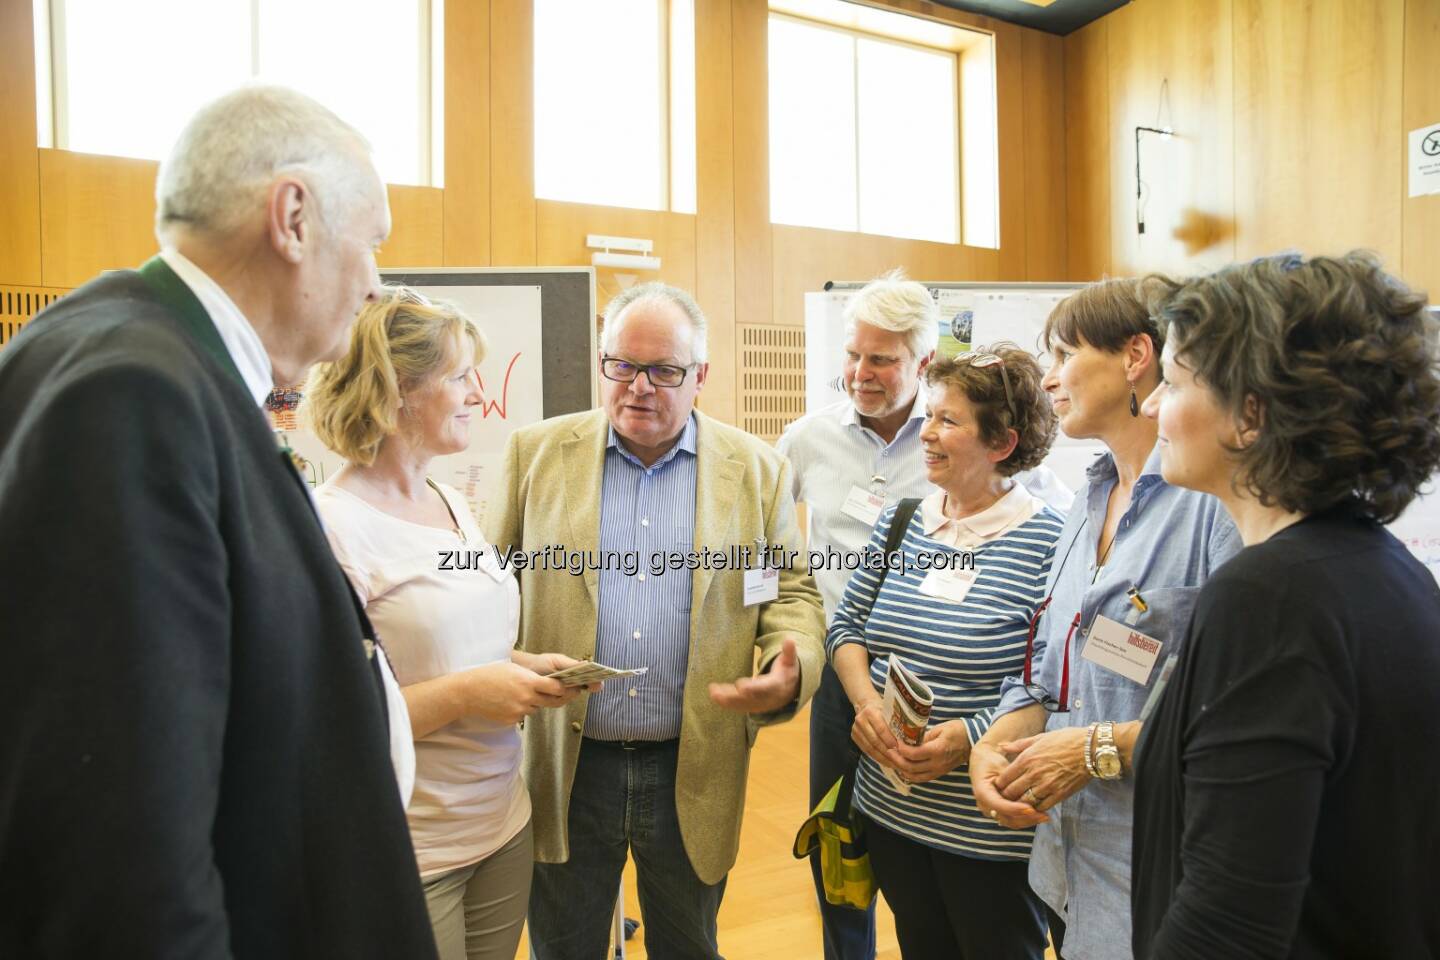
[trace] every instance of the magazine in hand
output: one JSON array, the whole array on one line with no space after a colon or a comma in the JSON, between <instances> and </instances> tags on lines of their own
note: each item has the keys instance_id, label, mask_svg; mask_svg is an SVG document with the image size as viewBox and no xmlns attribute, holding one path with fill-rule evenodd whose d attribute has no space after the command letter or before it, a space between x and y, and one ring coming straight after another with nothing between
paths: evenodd
<instances>
[{"instance_id":1,"label":"magazine in hand","mask_svg":"<svg viewBox=\"0 0 1440 960\"><path fill-rule=\"evenodd\" d=\"M890 727L897 739L913 746L922 742L933 704L933 694L929 687L905 666L898 656L892 655L889 659L886 683L883 694L883 710L888 718ZM897 771L881 764L881 769L898 792L908 796L911 792L911 784Z\"/></svg>"}]
</instances>

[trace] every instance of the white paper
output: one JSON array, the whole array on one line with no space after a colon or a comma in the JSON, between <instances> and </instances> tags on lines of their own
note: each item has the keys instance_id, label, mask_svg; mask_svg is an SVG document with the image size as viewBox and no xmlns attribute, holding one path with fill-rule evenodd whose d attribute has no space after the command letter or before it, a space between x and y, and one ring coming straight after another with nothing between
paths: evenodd
<instances>
[{"instance_id":1,"label":"white paper","mask_svg":"<svg viewBox=\"0 0 1440 960\"><path fill-rule=\"evenodd\" d=\"M1409 197L1415 197L1440 193L1440 123L1410 131L1409 139Z\"/></svg>"},{"instance_id":2,"label":"white paper","mask_svg":"<svg viewBox=\"0 0 1440 960\"><path fill-rule=\"evenodd\" d=\"M978 569L968 568L949 570L931 570L918 588L921 594L950 603L959 604L963 601L979 575Z\"/></svg>"},{"instance_id":3,"label":"white paper","mask_svg":"<svg viewBox=\"0 0 1440 960\"><path fill-rule=\"evenodd\" d=\"M852 486L842 507L842 513L860 521L868 526L874 526L886 504L886 498L882 495L871 493L856 486Z\"/></svg>"},{"instance_id":4,"label":"white paper","mask_svg":"<svg viewBox=\"0 0 1440 960\"><path fill-rule=\"evenodd\" d=\"M583 661L572 666L549 674L551 678L559 680L566 686L582 686L611 679L643 675L648 671L647 667L632 669L619 669L589 661Z\"/></svg>"},{"instance_id":5,"label":"white paper","mask_svg":"<svg viewBox=\"0 0 1440 960\"><path fill-rule=\"evenodd\" d=\"M779 569L766 567L744 571L744 606L750 606L778 599Z\"/></svg>"},{"instance_id":6,"label":"white paper","mask_svg":"<svg viewBox=\"0 0 1440 960\"><path fill-rule=\"evenodd\" d=\"M1087 660L1142 685L1147 683L1163 646L1162 642L1104 616L1097 615L1089 633L1082 655Z\"/></svg>"}]
</instances>

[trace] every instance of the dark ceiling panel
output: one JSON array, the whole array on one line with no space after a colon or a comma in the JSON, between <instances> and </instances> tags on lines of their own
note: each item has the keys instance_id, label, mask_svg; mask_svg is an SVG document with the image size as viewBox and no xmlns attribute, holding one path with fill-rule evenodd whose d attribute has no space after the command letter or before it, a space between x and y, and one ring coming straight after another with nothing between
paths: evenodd
<instances>
[{"instance_id":1,"label":"dark ceiling panel","mask_svg":"<svg viewBox=\"0 0 1440 960\"><path fill-rule=\"evenodd\" d=\"M935 0L940 4L955 9L983 15L1007 22L1060 35L1067 34L1126 4L1130 0L1056 0L1048 6L1041 6L1021 0Z\"/></svg>"}]
</instances>

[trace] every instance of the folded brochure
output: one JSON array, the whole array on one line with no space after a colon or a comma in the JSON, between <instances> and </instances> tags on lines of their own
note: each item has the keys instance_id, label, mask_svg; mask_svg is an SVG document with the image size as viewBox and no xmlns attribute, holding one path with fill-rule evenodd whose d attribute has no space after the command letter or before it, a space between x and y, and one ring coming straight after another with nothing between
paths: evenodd
<instances>
[{"instance_id":1,"label":"folded brochure","mask_svg":"<svg viewBox=\"0 0 1440 960\"><path fill-rule=\"evenodd\" d=\"M649 668L644 667L633 669L620 669L589 661L584 661L552 673L548 677L559 680L566 686L581 686L621 677L638 676L645 674Z\"/></svg>"},{"instance_id":2,"label":"folded brochure","mask_svg":"<svg viewBox=\"0 0 1440 960\"><path fill-rule=\"evenodd\" d=\"M883 710L897 739L911 745L918 745L922 742L933 704L933 694L929 687L908 668L898 656L892 655L889 659L886 682L883 694ZM881 770L899 793L909 796L912 785L898 772L881 764Z\"/></svg>"}]
</instances>

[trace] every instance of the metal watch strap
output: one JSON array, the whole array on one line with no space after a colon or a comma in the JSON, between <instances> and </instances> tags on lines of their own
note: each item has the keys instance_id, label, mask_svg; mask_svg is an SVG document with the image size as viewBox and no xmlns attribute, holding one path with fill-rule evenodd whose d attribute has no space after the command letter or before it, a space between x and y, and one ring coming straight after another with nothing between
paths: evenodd
<instances>
[{"instance_id":1,"label":"metal watch strap","mask_svg":"<svg viewBox=\"0 0 1440 960\"><path fill-rule=\"evenodd\" d=\"M1099 774L1094 765L1093 753L1095 737L1099 723L1095 721L1089 725L1088 734L1084 746L1084 752L1083 756L1085 768L1090 777L1094 779L1099 779Z\"/></svg>"},{"instance_id":2,"label":"metal watch strap","mask_svg":"<svg viewBox=\"0 0 1440 960\"><path fill-rule=\"evenodd\" d=\"M1114 737L1114 721L1101 721L1097 725L1094 737L1096 742L1093 753L1094 762L1098 774L1100 770L1100 759L1102 753L1113 756L1116 762L1116 772L1114 776L1108 777L1102 775L1100 779L1117 780L1123 778L1123 765L1120 760L1119 750Z\"/></svg>"}]
</instances>

